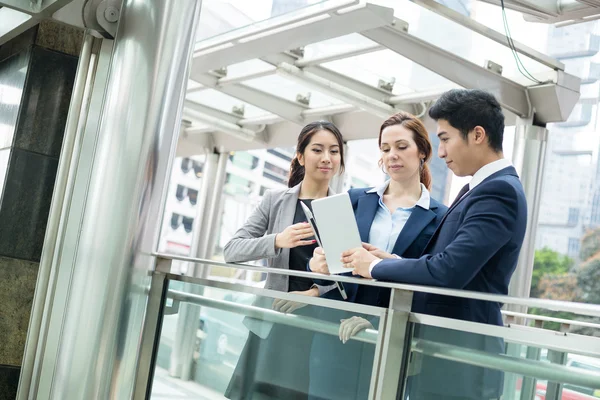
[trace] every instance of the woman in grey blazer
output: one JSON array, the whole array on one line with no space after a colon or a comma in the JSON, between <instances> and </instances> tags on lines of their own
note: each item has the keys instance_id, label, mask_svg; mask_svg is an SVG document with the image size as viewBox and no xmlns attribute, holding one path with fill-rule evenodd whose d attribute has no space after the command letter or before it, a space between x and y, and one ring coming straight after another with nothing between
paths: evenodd
<instances>
[{"instance_id":1,"label":"woman in grey blazer","mask_svg":"<svg viewBox=\"0 0 600 400\"><path fill-rule=\"evenodd\" d=\"M258 207L224 247L224 256L226 262L242 262L267 258L268 267L306 271L306 266L317 244L312 231L301 208L301 202L310 208L312 200L325 197L333 193L329 188L329 184L334 175L344 168L342 135L334 124L325 121L320 121L305 125L298 138L296 156L292 161L287 189L267 191ZM254 395L263 399L306 399L308 391L308 356L312 341L312 335L309 331L275 324L261 338L253 332L249 333L248 339L225 394L229 399L251 399ZM268 274L265 288L316 297L333 287L316 287L311 279L275 274ZM275 301L272 307L285 313L297 310L293 302ZM295 311L300 314L309 313L306 309Z\"/></svg>"}]
</instances>

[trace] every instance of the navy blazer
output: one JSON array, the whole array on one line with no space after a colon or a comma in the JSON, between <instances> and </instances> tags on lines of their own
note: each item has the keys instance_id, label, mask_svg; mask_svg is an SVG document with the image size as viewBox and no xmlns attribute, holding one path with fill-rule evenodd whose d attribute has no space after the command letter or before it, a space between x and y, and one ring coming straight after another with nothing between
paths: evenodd
<instances>
[{"instance_id":1,"label":"navy blazer","mask_svg":"<svg viewBox=\"0 0 600 400\"><path fill-rule=\"evenodd\" d=\"M383 260L372 270L374 279L413 284L436 286L497 294L507 294L510 279L516 267L526 228L527 218L527 209L525 193L514 167L507 167L491 175L467 193L450 208L426 248L423 256L417 259ZM468 398L496 398L501 394L502 384L500 375L492 371L473 368L456 368L442 360L432 360L428 365L423 364L422 385L425 391L442 386L445 394ZM412 311L450 318L497 325L503 325L500 309L501 303L414 292ZM435 328L421 327L420 337L486 351L503 352L501 340L449 330L436 332ZM437 375L448 376L448 369L456 373L441 386ZM430 375L431 380L427 382L426 375ZM473 385L475 381L482 384ZM471 389L467 394L465 388ZM431 386L437 380L438 384Z\"/></svg>"},{"instance_id":2,"label":"navy blazer","mask_svg":"<svg viewBox=\"0 0 600 400\"><path fill-rule=\"evenodd\" d=\"M427 245L448 208L434 199L430 199L429 211L415 205L412 212L396 241L392 253L405 258L416 258L420 256ZM371 227L378 209L380 196L376 193L369 193L370 188L349 189L349 194L356 218L361 240L368 243ZM386 288L380 288L372 286L344 283L349 302L388 308L389 304L390 290ZM338 290L331 290L322 296L326 298L341 300L341 296ZM318 284L324 284L324 281L319 280ZM348 273L343 275L352 275Z\"/></svg>"}]
</instances>

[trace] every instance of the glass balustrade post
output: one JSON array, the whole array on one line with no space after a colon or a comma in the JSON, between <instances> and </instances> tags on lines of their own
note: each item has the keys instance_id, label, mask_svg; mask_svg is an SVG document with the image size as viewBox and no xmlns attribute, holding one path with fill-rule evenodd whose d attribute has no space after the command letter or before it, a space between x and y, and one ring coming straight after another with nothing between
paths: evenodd
<instances>
[{"instance_id":1,"label":"glass balustrade post","mask_svg":"<svg viewBox=\"0 0 600 400\"><path fill-rule=\"evenodd\" d=\"M558 382L552 382L548 381L546 389L545 400L560 400L562 397L562 383ZM554 350L548 350L547 356L549 361L554 364L561 365L565 365L567 362L567 353L565 352Z\"/></svg>"},{"instance_id":2,"label":"glass balustrade post","mask_svg":"<svg viewBox=\"0 0 600 400\"><path fill-rule=\"evenodd\" d=\"M399 289L392 289L390 302L384 326L380 328L380 338L377 345L373 369L373 374L376 375L375 388L370 389L374 399L383 400L401 398L405 391L406 375L410 353L411 332L409 318L412 302L413 292Z\"/></svg>"},{"instance_id":3,"label":"glass balustrade post","mask_svg":"<svg viewBox=\"0 0 600 400\"><path fill-rule=\"evenodd\" d=\"M161 326L165 309L164 307L168 285L167 274L171 272L172 260L158 258L156 268L152 276L148 297L148 302L146 310L146 315L142 332L138 369L136 375L133 400L144 400L149 398L151 392L156 353L160 339Z\"/></svg>"},{"instance_id":4,"label":"glass balustrade post","mask_svg":"<svg viewBox=\"0 0 600 400\"><path fill-rule=\"evenodd\" d=\"M504 385L503 400L517 400L516 389L518 385L518 376L514 374L505 374L504 379ZM505 354L509 356L515 357L519 357L521 352L522 345L514 343L506 343L506 347Z\"/></svg>"},{"instance_id":5,"label":"glass balustrade post","mask_svg":"<svg viewBox=\"0 0 600 400\"><path fill-rule=\"evenodd\" d=\"M522 382L521 389L520 400L532 400L535 398L536 390L537 378L524 376ZM536 361L540 359L541 351L540 347L527 346L526 358L530 360L536 360Z\"/></svg>"}]
</instances>

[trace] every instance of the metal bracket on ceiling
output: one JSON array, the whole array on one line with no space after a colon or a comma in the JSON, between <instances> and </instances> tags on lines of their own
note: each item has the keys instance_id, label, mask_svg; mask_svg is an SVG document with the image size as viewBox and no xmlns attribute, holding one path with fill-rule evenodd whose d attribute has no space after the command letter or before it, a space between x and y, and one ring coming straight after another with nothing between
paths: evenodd
<instances>
[{"instance_id":1,"label":"metal bracket on ceiling","mask_svg":"<svg viewBox=\"0 0 600 400\"><path fill-rule=\"evenodd\" d=\"M85 0L85 1L82 11L82 15L85 27L95 32L100 38L114 39L117 29L118 21L120 14L121 0Z\"/></svg>"}]
</instances>

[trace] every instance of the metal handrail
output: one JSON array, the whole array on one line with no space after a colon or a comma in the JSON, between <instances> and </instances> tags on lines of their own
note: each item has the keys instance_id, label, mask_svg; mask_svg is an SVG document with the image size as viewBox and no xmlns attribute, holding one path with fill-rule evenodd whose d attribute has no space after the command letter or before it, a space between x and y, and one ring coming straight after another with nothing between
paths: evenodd
<instances>
[{"instance_id":1,"label":"metal handrail","mask_svg":"<svg viewBox=\"0 0 600 400\"><path fill-rule=\"evenodd\" d=\"M334 336L339 336L339 325L331 322L310 317L283 313L250 305L241 304L223 300L214 299L200 295L186 293L175 290L168 290L168 297L181 302L185 302L217 309L244 315L257 320L286 325L298 328L305 329ZM373 329L366 329L351 338L358 341L375 344L377 341L378 331Z\"/></svg>"},{"instance_id":2,"label":"metal handrail","mask_svg":"<svg viewBox=\"0 0 600 400\"><path fill-rule=\"evenodd\" d=\"M255 271L283 275L303 277L313 279L319 279L338 282L343 282L416 292L435 294L447 296L495 302L506 304L511 304L557 311L569 312L585 316L600 317L600 306L591 304L553 300L530 298L523 298L456 289L451 289L418 285L402 284L379 281L372 279L363 279L340 275L325 275L316 273L258 266L240 263L229 263L162 253L153 253L152 255L163 259L218 266L222 267Z\"/></svg>"},{"instance_id":3,"label":"metal handrail","mask_svg":"<svg viewBox=\"0 0 600 400\"><path fill-rule=\"evenodd\" d=\"M484 351L464 348L457 346L420 339L415 339L410 347L412 351L433 357L467 364L492 369L533 377L544 380L587 387L596 389L600 387L600 374L578 368L571 367L550 363L514 357L505 355L488 353Z\"/></svg>"},{"instance_id":4,"label":"metal handrail","mask_svg":"<svg viewBox=\"0 0 600 400\"><path fill-rule=\"evenodd\" d=\"M600 388L600 374L571 367L491 353L479 350L469 349L453 345L420 339L414 339L411 345L411 351L438 358L486 368L494 369L537 378L545 380L594 388ZM338 337L339 325L331 322L304 316L283 313L250 305L246 305L228 301L210 298L200 295L186 293L174 290L168 290L167 297L175 300L218 309L239 314L262 321L276 323L309 330ZM377 342L379 331L372 329L366 329L350 339L373 344Z\"/></svg>"},{"instance_id":5,"label":"metal handrail","mask_svg":"<svg viewBox=\"0 0 600 400\"><path fill-rule=\"evenodd\" d=\"M502 310L502 315L526 319L534 321L553 322L563 324L567 324L572 326L576 326L587 327L600 330L600 324L590 322L573 320L552 317L539 315L522 313L510 311Z\"/></svg>"}]
</instances>

